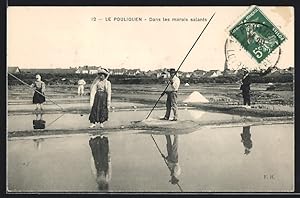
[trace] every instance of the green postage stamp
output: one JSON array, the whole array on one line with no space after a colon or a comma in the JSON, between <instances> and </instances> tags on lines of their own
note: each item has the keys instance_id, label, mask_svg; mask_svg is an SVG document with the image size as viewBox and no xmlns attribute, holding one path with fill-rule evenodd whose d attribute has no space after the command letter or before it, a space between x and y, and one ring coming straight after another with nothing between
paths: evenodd
<instances>
[{"instance_id":1,"label":"green postage stamp","mask_svg":"<svg viewBox=\"0 0 300 198\"><path fill-rule=\"evenodd\" d=\"M262 12L259 8L255 6L255 7L248 12L239 22L230 29L230 34L242 45L245 50L251 54L258 63L260 63L287 39L280 31Z\"/></svg>"}]
</instances>

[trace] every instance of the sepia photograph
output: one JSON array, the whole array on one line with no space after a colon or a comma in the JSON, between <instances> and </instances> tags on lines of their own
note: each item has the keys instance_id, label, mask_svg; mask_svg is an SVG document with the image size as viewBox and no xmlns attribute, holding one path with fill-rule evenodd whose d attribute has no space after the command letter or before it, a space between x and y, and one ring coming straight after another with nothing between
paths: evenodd
<instances>
[{"instance_id":1,"label":"sepia photograph","mask_svg":"<svg viewBox=\"0 0 300 198\"><path fill-rule=\"evenodd\" d=\"M6 193L220 193L249 193L295 192L295 184L294 83L295 75L295 11L293 6L250 6L33 6L7 6L7 78Z\"/></svg>"}]
</instances>

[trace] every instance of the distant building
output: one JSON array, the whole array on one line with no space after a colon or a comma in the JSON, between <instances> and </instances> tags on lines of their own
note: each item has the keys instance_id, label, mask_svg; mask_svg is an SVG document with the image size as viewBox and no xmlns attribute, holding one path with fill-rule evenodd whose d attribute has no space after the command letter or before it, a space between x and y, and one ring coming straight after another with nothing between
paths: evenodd
<instances>
[{"instance_id":1,"label":"distant building","mask_svg":"<svg viewBox=\"0 0 300 198\"><path fill-rule=\"evenodd\" d=\"M236 71L227 69L223 71L223 75L226 76L235 76L235 72Z\"/></svg>"},{"instance_id":2,"label":"distant building","mask_svg":"<svg viewBox=\"0 0 300 198\"><path fill-rule=\"evenodd\" d=\"M159 77L157 78L168 78L170 75L171 74L167 71L161 71L163 72L159 73Z\"/></svg>"},{"instance_id":3,"label":"distant building","mask_svg":"<svg viewBox=\"0 0 300 198\"><path fill-rule=\"evenodd\" d=\"M211 70L207 72L207 74L206 72L204 76L207 77L214 78L212 77L217 77L222 75L222 72L218 70Z\"/></svg>"},{"instance_id":4,"label":"distant building","mask_svg":"<svg viewBox=\"0 0 300 198\"><path fill-rule=\"evenodd\" d=\"M111 71L113 76L114 75L125 75L127 71L127 69L123 68L119 69L112 69Z\"/></svg>"},{"instance_id":5,"label":"distant building","mask_svg":"<svg viewBox=\"0 0 300 198\"><path fill-rule=\"evenodd\" d=\"M179 71L175 74L179 77L180 77L184 76L184 72L180 71Z\"/></svg>"},{"instance_id":6,"label":"distant building","mask_svg":"<svg viewBox=\"0 0 300 198\"><path fill-rule=\"evenodd\" d=\"M149 71L144 72L146 76L153 77L157 77L157 73L153 72L155 71L147 70Z\"/></svg>"},{"instance_id":7,"label":"distant building","mask_svg":"<svg viewBox=\"0 0 300 198\"><path fill-rule=\"evenodd\" d=\"M186 72L184 75L185 78L190 78L191 77L193 73L191 72Z\"/></svg>"},{"instance_id":8,"label":"distant building","mask_svg":"<svg viewBox=\"0 0 300 198\"><path fill-rule=\"evenodd\" d=\"M265 76L277 77L275 76L288 75L286 74L290 75L288 74L292 75L294 74L291 70L285 69L278 69L278 68L275 70L271 70L273 71L269 73Z\"/></svg>"},{"instance_id":9,"label":"distant building","mask_svg":"<svg viewBox=\"0 0 300 198\"><path fill-rule=\"evenodd\" d=\"M153 71L153 72L157 79L158 78L166 78L170 75L166 68L162 69L158 69Z\"/></svg>"},{"instance_id":10,"label":"distant building","mask_svg":"<svg viewBox=\"0 0 300 198\"><path fill-rule=\"evenodd\" d=\"M141 70L139 69L130 69L126 71L126 75L133 76L135 76L141 73Z\"/></svg>"},{"instance_id":11,"label":"distant building","mask_svg":"<svg viewBox=\"0 0 300 198\"><path fill-rule=\"evenodd\" d=\"M202 70L197 70L199 69L195 70L194 70L191 75L191 77L203 77L206 73L206 71Z\"/></svg>"},{"instance_id":12,"label":"distant building","mask_svg":"<svg viewBox=\"0 0 300 198\"><path fill-rule=\"evenodd\" d=\"M75 73L80 74L97 74L98 72L98 68L100 67L94 66L79 66L79 67L75 72Z\"/></svg>"},{"instance_id":13,"label":"distant building","mask_svg":"<svg viewBox=\"0 0 300 198\"><path fill-rule=\"evenodd\" d=\"M7 70L8 72L13 74L20 73L21 72L19 68L20 67L8 67Z\"/></svg>"},{"instance_id":14,"label":"distant building","mask_svg":"<svg viewBox=\"0 0 300 198\"><path fill-rule=\"evenodd\" d=\"M271 69L271 73L273 73L277 71L281 72L279 68L277 67L275 67Z\"/></svg>"}]
</instances>

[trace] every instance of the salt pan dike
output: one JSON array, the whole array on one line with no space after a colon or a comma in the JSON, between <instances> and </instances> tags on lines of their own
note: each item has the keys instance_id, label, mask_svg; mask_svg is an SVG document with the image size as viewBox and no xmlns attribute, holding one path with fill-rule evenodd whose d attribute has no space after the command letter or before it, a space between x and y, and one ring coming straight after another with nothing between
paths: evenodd
<instances>
[{"instance_id":1,"label":"salt pan dike","mask_svg":"<svg viewBox=\"0 0 300 198\"><path fill-rule=\"evenodd\" d=\"M289 106L281 105L276 105L276 106L269 104L253 104L251 109L245 109L242 105L230 104L218 104L211 102L207 102L205 98L198 94L194 92L187 97L183 98L179 96L178 106L182 109L191 108L195 108L201 110L215 112L220 112L245 116L275 117L279 117L294 116L294 108ZM90 110L89 101L87 97L81 99L79 98L72 98L74 99L67 98L53 99L51 100L58 104L63 108L61 108L52 102L48 100L44 106L44 113L59 113L63 112L76 113L89 113ZM145 110L150 110L153 106L157 99L149 98L140 98L132 96L131 98L124 98L120 97L112 99L112 111L125 110L138 110L136 111ZM28 100L27 102L23 100L17 99L19 100L8 100L7 110L9 115L22 114L30 114L34 113L35 105ZM156 109L165 109L165 99L161 99L158 103Z\"/></svg>"},{"instance_id":2,"label":"salt pan dike","mask_svg":"<svg viewBox=\"0 0 300 198\"><path fill-rule=\"evenodd\" d=\"M14 137L48 135L73 134L88 133L123 133L127 132L134 133L145 133L168 134L184 134L191 133L202 128L228 127L250 125L293 124L293 119L289 117L284 118L278 117L267 117L263 118L259 117L243 116L222 113L202 111L195 109L179 109L179 120L175 122L173 121L163 121L158 119L163 116L165 112L164 110L157 110L152 113L150 117L146 121L145 118L150 111L142 111L128 110L112 112L109 113L109 120L104 123L104 128L97 127L92 129L87 128L90 124L88 119L89 114L64 113L58 114L43 114L41 119L45 121L45 129L34 129L33 123L36 118L36 114L25 114L11 115L7 117L7 121L8 137Z\"/></svg>"}]
</instances>

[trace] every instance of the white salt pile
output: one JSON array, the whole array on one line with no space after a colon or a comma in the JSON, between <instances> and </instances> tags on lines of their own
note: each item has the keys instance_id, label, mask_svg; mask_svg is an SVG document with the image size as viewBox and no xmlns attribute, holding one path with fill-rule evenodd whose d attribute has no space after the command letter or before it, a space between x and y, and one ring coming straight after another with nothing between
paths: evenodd
<instances>
[{"instance_id":1,"label":"white salt pile","mask_svg":"<svg viewBox=\"0 0 300 198\"><path fill-rule=\"evenodd\" d=\"M189 83L185 83L184 86L186 87L190 86Z\"/></svg>"},{"instance_id":2,"label":"white salt pile","mask_svg":"<svg viewBox=\"0 0 300 198\"><path fill-rule=\"evenodd\" d=\"M202 94L197 91L192 92L183 102L186 103L207 103L209 102Z\"/></svg>"}]
</instances>

